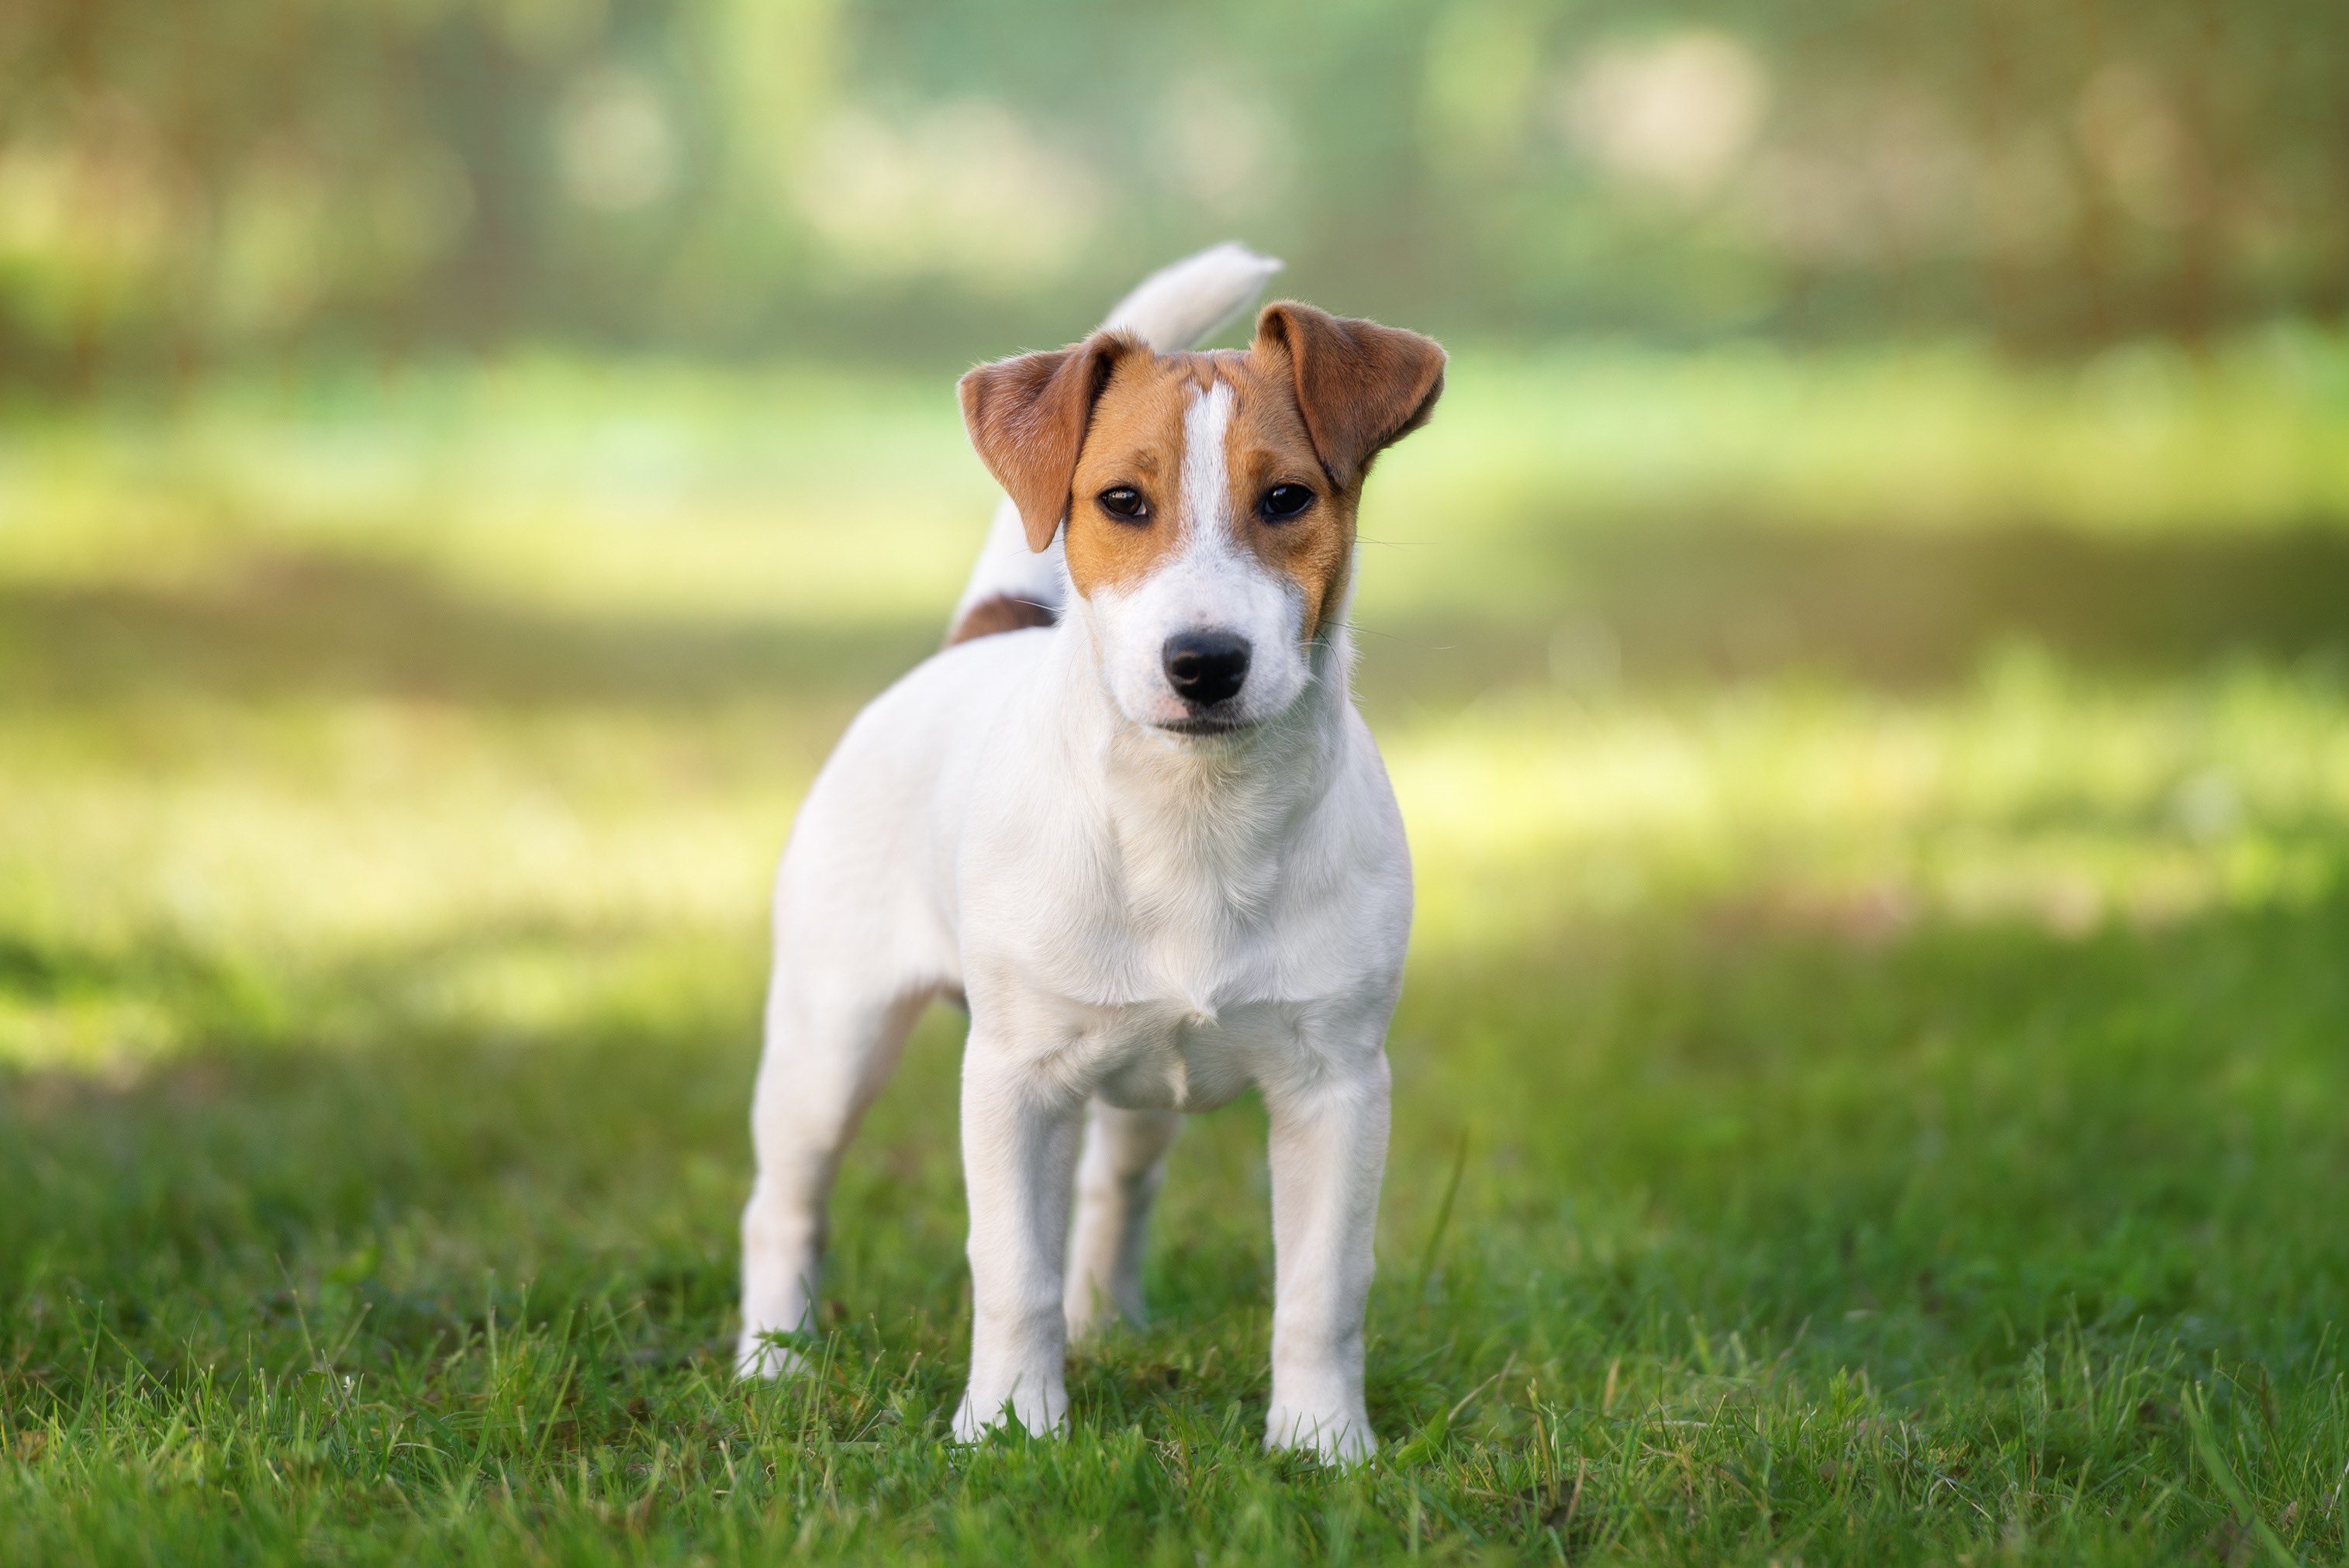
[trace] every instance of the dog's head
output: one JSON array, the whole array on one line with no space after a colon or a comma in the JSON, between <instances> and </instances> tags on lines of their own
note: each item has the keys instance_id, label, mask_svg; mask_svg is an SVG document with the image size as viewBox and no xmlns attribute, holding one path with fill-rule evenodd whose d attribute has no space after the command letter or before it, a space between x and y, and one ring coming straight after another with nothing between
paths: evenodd
<instances>
[{"instance_id":1,"label":"dog's head","mask_svg":"<svg viewBox=\"0 0 2349 1568\"><path fill-rule=\"evenodd\" d=\"M1020 511L1031 547L1044 551L1066 519L1065 553L1071 586L1092 610L1109 691L1128 719L1181 735L1227 735L1283 713L1312 682L1312 650L1343 610L1362 482L1375 454L1425 421L1442 388L1445 356L1437 344L1414 334L1283 302L1265 307L1247 351L1159 355L1132 337L1107 331L1071 347L979 366L959 383L965 421L975 448Z\"/></svg>"}]
</instances>

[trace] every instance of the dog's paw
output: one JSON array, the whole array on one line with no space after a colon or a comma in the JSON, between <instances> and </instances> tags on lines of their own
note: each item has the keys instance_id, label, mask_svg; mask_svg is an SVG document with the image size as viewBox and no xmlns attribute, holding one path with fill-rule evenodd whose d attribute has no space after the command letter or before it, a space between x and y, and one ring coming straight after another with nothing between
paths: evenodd
<instances>
[{"instance_id":1,"label":"dog's paw","mask_svg":"<svg viewBox=\"0 0 2349 1568\"><path fill-rule=\"evenodd\" d=\"M809 1364L802 1352L782 1342L783 1336L770 1331L744 1332L737 1342L736 1370L738 1377L744 1380L771 1380L800 1376L809 1369Z\"/></svg>"},{"instance_id":2,"label":"dog's paw","mask_svg":"<svg viewBox=\"0 0 2349 1568\"><path fill-rule=\"evenodd\" d=\"M1277 1407L1268 1414L1265 1443L1268 1451L1288 1450L1312 1453L1326 1464L1350 1466L1368 1460L1376 1452L1377 1441L1364 1413L1296 1410Z\"/></svg>"},{"instance_id":3,"label":"dog's paw","mask_svg":"<svg viewBox=\"0 0 2349 1568\"><path fill-rule=\"evenodd\" d=\"M1013 1426L1033 1435L1061 1437L1067 1432L1067 1397L1062 1387L1045 1387L1039 1396L1015 1391L990 1403L978 1403L974 1391L968 1391L957 1409L952 1427L954 1440L964 1444L978 1443L990 1432Z\"/></svg>"}]
</instances>

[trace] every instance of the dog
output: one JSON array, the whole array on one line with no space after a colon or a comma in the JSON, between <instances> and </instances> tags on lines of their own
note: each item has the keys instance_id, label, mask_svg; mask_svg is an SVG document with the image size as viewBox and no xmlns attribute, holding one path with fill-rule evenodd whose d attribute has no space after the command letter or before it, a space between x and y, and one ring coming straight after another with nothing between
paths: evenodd
<instances>
[{"instance_id":1,"label":"dog","mask_svg":"<svg viewBox=\"0 0 2349 1568\"><path fill-rule=\"evenodd\" d=\"M968 438L1006 494L944 647L861 712L812 786L782 857L773 901L774 956L752 1118L758 1174L742 1221L741 1376L773 1377L802 1367L783 1337L813 1326L829 1191L844 1146L923 1007L942 995L968 1006L960 1109L973 1296L972 1360L952 1431L968 1442L1009 1418L1035 1435L1065 1429L1065 1346L1117 1315L1141 1320L1144 1228L1182 1114L1217 1109L1253 1086L1267 1107L1277 1267L1267 1446L1358 1462L1376 1449L1364 1401L1364 1319L1391 1109L1384 1037L1399 993L1413 902L1405 830L1372 737L1350 699L1350 599L1358 503L1373 458L1426 420L1443 388L1446 356L1427 337L1284 302L1264 307L1247 351L1187 352L1253 301L1278 263L1226 244L1152 276L1081 344L978 366L958 384Z\"/></svg>"}]
</instances>

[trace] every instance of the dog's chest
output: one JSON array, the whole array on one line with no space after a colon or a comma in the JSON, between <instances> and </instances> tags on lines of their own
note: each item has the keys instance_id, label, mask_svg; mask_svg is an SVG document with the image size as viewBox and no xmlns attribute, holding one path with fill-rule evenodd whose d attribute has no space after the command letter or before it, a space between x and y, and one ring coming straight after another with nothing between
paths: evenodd
<instances>
[{"instance_id":1,"label":"dog's chest","mask_svg":"<svg viewBox=\"0 0 2349 1568\"><path fill-rule=\"evenodd\" d=\"M1300 888L1293 867L1268 861L1243 881L1174 873L1159 883L1131 874L1091 911L1089 938L1027 969L1074 1027L1065 1060L1100 1098L1126 1109L1206 1110L1227 1102L1251 1084L1286 1075L1374 985L1367 985L1362 964L1369 947L1350 931L1364 912Z\"/></svg>"},{"instance_id":2,"label":"dog's chest","mask_svg":"<svg viewBox=\"0 0 2349 1568\"><path fill-rule=\"evenodd\" d=\"M1123 1109L1207 1110L1227 1103L1297 1047L1297 1030L1286 1009L1271 1004L1243 1005L1218 1015L1195 1013L1164 1004L1139 1004L1101 1012L1079 1046L1092 1091L1108 1103Z\"/></svg>"},{"instance_id":3,"label":"dog's chest","mask_svg":"<svg viewBox=\"0 0 2349 1568\"><path fill-rule=\"evenodd\" d=\"M1330 946L1326 929L1350 918L1342 904L1299 876L1299 845L1290 841L1245 846L1134 834L1102 848L1096 876L1064 882L1062 911L1083 937L1050 954L1030 949L1070 999L1174 1018L1215 1019L1245 1004L1286 1002L1323 994L1346 979L1315 959Z\"/></svg>"},{"instance_id":4,"label":"dog's chest","mask_svg":"<svg viewBox=\"0 0 2349 1568\"><path fill-rule=\"evenodd\" d=\"M1357 790L1331 790L1321 758L1311 766L1191 788L1183 777L1111 768L1102 788L1072 792L1056 769L1015 764L987 784L957 861L957 941L976 1029L1077 1088L1131 1109L1206 1109L1315 1056L1358 1047L1392 1001L1410 919L1407 855L1393 814Z\"/></svg>"}]
</instances>

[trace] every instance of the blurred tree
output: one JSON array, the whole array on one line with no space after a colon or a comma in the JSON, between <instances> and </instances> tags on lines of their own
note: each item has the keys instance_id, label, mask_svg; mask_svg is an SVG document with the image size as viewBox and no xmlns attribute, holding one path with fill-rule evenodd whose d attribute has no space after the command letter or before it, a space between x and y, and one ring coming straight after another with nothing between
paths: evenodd
<instances>
[{"instance_id":1,"label":"blurred tree","mask_svg":"<svg viewBox=\"0 0 2349 1568\"><path fill-rule=\"evenodd\" d=\"M1171 7L1126 0L14 0L0 10L0 377L46 385L193 371L222 358L554 341L704 352L977 353L1067 333L1138 269L1190 244L1237 233L1290 258L1299 284L1336 304L1466 334L1989 331L2017 346L2062 347L2154 332L2191 338L2249 318L2349 308L2349 10L2300 0L1965 0L1938 6L1878 0L1358 0Z\"/></svg>"}]
</instances>

